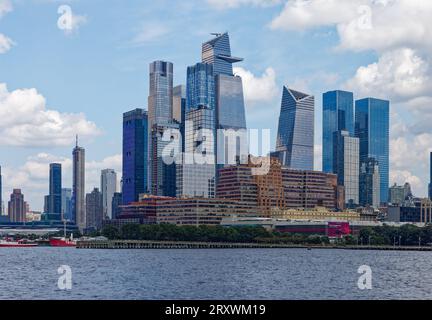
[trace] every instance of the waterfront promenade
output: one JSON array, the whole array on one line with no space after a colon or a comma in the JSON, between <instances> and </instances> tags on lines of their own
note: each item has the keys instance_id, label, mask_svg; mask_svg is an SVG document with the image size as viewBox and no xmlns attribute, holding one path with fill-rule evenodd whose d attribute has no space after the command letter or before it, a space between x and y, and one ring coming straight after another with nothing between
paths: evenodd
<instances>
[{"instance_id":1,"label":"waterfront promenade","mask_svg":"<svg viewBox=\"0 0 432 320\"><path fill-rule=\"evenodd\" d=\"M282 244L260 243L237 243L215 242L192 242L156 241L134 240L113 240L111 241L78 241L77 246L78 249L249 249L273 249L289 248L310 249L333 249L356 250L376 250L409 251L432 251L432 247L404 246L385 246L353 245L349 246L333 245L304 245Z\"/></svg>"}]
</instances>

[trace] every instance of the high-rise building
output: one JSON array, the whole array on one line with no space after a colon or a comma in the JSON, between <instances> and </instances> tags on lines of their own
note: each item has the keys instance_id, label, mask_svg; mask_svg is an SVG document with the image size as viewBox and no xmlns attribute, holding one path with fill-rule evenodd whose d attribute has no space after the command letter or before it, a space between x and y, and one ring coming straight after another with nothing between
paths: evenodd
<instances>
[{"instance_id":1,"label":"high-rise building","mask_svg":"<svg viewBox=\"0 0 432 320\"><path fill-rule=\"evenodd\" d=\"M122 194L118 192L114 193L112 201L112 219L116 219L120 214L121 212L122 198Z\"/></svg>"},{"instance_id":2,"label":"high-rise building","mask_svg":"<svg viewBox=\"0 0 432 320\"><path fill-rule=\"evenodd\" d=\"M73 210L73 220L81 231L85 229L86 223L85 196L85 149L78 146L78 138L77 140L76 146L73 150L73 192L72 198Z\"/></svg>"},{"instance_id":3,"label":"high-rise building","mask_svg":"<svg viewBox=\"0 0 432 320\"><path fill-rule=\"evenodd\" d=\"M12 222L25 222L26 220L26 214L27 210L25 201L24 200L24 196L21 191L21 189L14 189L12 194L11 194L9 203L8 204L8 210L9 220Z\"/></svg>"},{"instance_id":4,"label":"high-rise building","mask_svg":"<svg viewBox=\"0 0 432 320\"><path fill-rule=\"evenodd\" d=\"M389 101L372 98L367 98L356 101L355 120L355 134L360 140L360 160L361 164L373 157L378 163L380 175L380 203L388 203L389 175L389 113L390 105Z\"/></svg>"},{"instance_id":5,"label":"high-rise building","mask_svg":"<svg viewBox=\"0 0 432 320\"><path fill-rule=\"evenodd\" d=\"M196 109L192 109L186 113L185 146L185 153L183 159L183 163L177 165L177 170L176 174L177 180L176 187L177 191L176 193L177 197L198 197L215 198L216 161L214 140L215 134L214 110L203 106ZM204 158L202 161L194 157L195 153Z\"/></svg>"},{"instance_id":6,"label":"high-rise building","mask_svg":"<svg viewBox=\"0 0 432 320\"><path fill-rule=\"evenodd\" d=\"M103 201L103 216L105 220L105 218L112 219L113 216L112 211L112 202L114 194L117 190L117 175L114 169L105 169L101 171L101 189Z\"/></svg>"},{"instance_id":7,"label":"high-rise building","mask_svg":"<svg viewBox=\"0 0 432 320\"><path fill-rule=\"evenodd\" d=\"M333 173L337 174L338 180L338 185L344 186L346 203L349 208L353 208L359 204L359 172L360 168L359 155L359 139L355 137L352 137L348 131L339 131L334 132L333 143L333 163L332 167Z\"/></svg>"},{"instance_id":8,"label":"high-rise building","mask_svg":"<svg viewBox=\"0 0 432 320\"><path fill-rule=\"evenodd\" d=\"M429 199L432 200L432 151L430 154L430 178L429 182L430 180L428 187L428 191Z\"/></svg>"},{"instance_id":9,"label":"high-rise building","mask_svg":"<svg viewBox=\"0 0 432 320\"><path fill-rule=\"evenodd\" d=\"M176 163L167 158L171 157L174 161L174 156L181 152L180 125L174 122L159 125L154 125L152 130L150 155L149 157L152 162L150 176L151 174L151 194L159 196L167 196L174 197L176 194ZM171 149L169 154L165 154L165 148L172 144L176 144L177 146L176 150Z\"/></svg>"},{"instance_id":10,"label":"high-rise building","mask_svg":"<svg viewBox=\"0 0 432 320\"><path fill-rule=\"evenodd\" d=\"M369 158L362 162L360 166L359 191L359 205L366 207L370 206L377 209L380 205L380 201L381 197L380 194L381 190L379 166L378 161L375 160L375 158Z\"/></svg>"},{"instance_id":11,"label":"high-rise building","mask_svg":"<svg viewBox=\"0 0 432 320\"><path fill-rule=\"evenodd\" d=\"M335 173L333 166L334 163L333 158L334 146L333 142L334 132L347 131L350 136L354 136L354 104L353 93L351 92L337 90L324 93L323 98L323 171L329 173Z\"/></svg>"},{"instance_id":12,"label":"high-rise building","mask_svg":"<svg viewBox=\"0 0 432 320\"><path fill-rule=\"evenodd\" d=\"M186 105L186 87L183 85L179 85L173 88L173 120L178 121L176 122L182 123L184 120L184 116Z\"/></svg>"},{"instance_id":13,"label":"high-rise building","mask_svg":"<svg viewBox=\"0 0 432 320\"><path fill-rule=\"evenodd\" d=\"M400 186L395 183L392 187L389 188L389 204L393 205L402 206L405 200L405 188L404 186Z\"/></svg>"},{"instance_id":14,"label":"high-rise building","mask_svg":"<svg viewBox=\"0 0 432 320\"><path fill-rule=\"evenodd\" d=\"M68 188L64 188L63 187L61 196L62 206L62 218L63 220L72 221L73 218L72 213L72 189Z\"/></svg>"},{"instance_id":15,"label":"high-rise building","mask_svg":"<svg viewBox=\"0 0 432 320\"><path fill-rule=\"evenodd\" d=\"M198 63L193 66L187 67L187 75L186 98L186 112L190 111L190 110L204 107L208 109L215 110L215 90L213 69L213 65L204 63Z\"/></svg>"},{"instance_id":16,"label":"high-rise building","mask_svg":"<svg viewBox=\"0 0 432 320\"><path fill-rule=\"evenodd\" d=\"M164 148L170 141L164 141L164 132L173 129L180 130L180 124L173 121L173 63L164 61L155 61L150 64L148 110L148 126L149 132L148 136L149 156L148 173L149 188L151 193L155 195L170 195L175 194L175 165L168 166L164 163L162 155ZM178 141L181 142L180 137Z\"/></svg>"},{"instance_id":17,"label":"high-rise building","mask_svg":"<svg viewBox=\"0 0 432 320\"><path fill-rule=\"evenodd\" d=\"M148 148L148 113L142 109L136 109L123 114L123 150L122 155L123 159L122 178L122 190L123 203L125 205L138 200L140 194L148 192L148 161L149 157Z\"/></svg>"},{"instance_id":18,"label":"high-rise building","mask_svg":"<svg viewBox=\"0 0 432 320\"><path fill-rule=\"evenodd\" d=\"M173 65L171 62L161 61L155 61L150 64L150 84L148 102L148 109L149 129L155 124L162 124L171 122L173 118Z\"/></svg>"},{"instance_id":19,"label":"high-rise building","mask_svg":"<svg viewBox=\"0 0 432 320\"><path fill-rule=\"evenodd\" d=\"M86 195L86 228L84 229L91 230L101 230L104 216L103 215L102 193L100 192L98 188L94 188L94 190Z\"/></svg>"},{"instance_id":20,"label":"high-rise building","mask_svg":"<svg viewBox=\"0 0 432 320\"><path fill-rule=\"evenodd\" d=\"M212 65L214 77L216 112L216 129L219 130L216 139L216 149L218 168L224 165L232 165L233 161L229 153L228 148L235 151L234 160L247 162L248 153L248 145L247 136L245 135L246 125L245 107L244 100L242 78L233 74L233 64L239 62L243 61L243 58L232 57L229 36L227 32L222 34L217 34L216 37L202 44L202 61L203 63ZM227 138L223 130L234 130L237 135L234 140L235 146L228 145L231 140Z\"/></svg>"},{"instance_id":21,"label":"high-rise building","mask_svg":"<svg viewBox=\"0 0 432 320\"><path fill-rule=\"evenodd\" d=\"M276 148L276 153L283 165L293 169L306 170L313 170L314 166L314 96L290 89L284 86L281 107L281 111L279 121Z\"/></svg>"},{"instance_id":22,"label":"high-rise building","mask_svg":"<svg viewBox=\"0 0 432 320\"><path fill-rule=\"evenodd\" d=\"M59 216L59 220L62 212L62 168L61 164L57 163L52 163L49 167L49 194L47 199L48 203L47 204L47 213L51 214L55 214Z\"/></svg>"}]
</instances>

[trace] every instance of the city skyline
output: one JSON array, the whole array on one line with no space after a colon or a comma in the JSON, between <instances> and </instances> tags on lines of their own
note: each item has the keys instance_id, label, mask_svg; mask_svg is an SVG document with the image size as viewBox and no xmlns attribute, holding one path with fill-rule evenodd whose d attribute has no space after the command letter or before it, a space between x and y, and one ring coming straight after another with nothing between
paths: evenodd
<instances>
[{"instance_id":1,"label":"city skyline","mask_svg":"<svg viewBox=\"0 0 432 320\"><path fill-rule=\"evenodd\" d=\"M322 102L320 95L329 90L344 89L353 91L355 100L370 96L391 100L392 144L399 143L400 153L391 152L391 171L390 184L408 181L412 184L414 193L421 196L427 196L429 152L432 144L418 114L425 96L420 89L416 93L396 92L382 82L382 88L367 91L368 83L359 81L363 71L371 73L375 65L382 74L381 67L393 60L419 73L426 61L418 44L405 47L397 43L394 50L363 47L367 52L357 52L345 42L345 52L327 52L347 39L346 35L337 33L335 25L331 20L328 26L310 30L308 25L287 26L288 19L280 12L291 13L280 3L273 6L261 7L245 6L222 10L207 2L209 24L200 33L190 29L190 35L180 35L171 31L162 32L150 41L143 34L136 45L115 47L114 43L104 44L97 42L86 51L90 38L103 27L95 9L99 4L86 4L80 0L69 3L76 14L86 15L87 21L75 34L67 35L56 28L56 4L24 4L12 1L13 10L1 17L2 32L17 44L0 56L0 67L4 72L0 81L8 86L0 89L0 112L7 118L10 106L15 106L13 98L25 97L31 111L40 116L41 123L57 121L63 130L60 136L56 132L35 130L33 140L26 135L12 136L14 130L4 131L17 125L13 122L0 123L0 131L5 133L0 143L1 162L3 181L3 199L7 199L13 188L21 188L33 210L42 210L44 196L48 189L49 163L62 163L64 174L63 187L71 187L72 160L70 153L75 134L79 133L88 158L86 193L99 186L100 170L110 167L121 173L121 114L136 107L147 109L147 64L156 59L166 59L174 63L174 85L186 84L186 67L200 61L199 44L209 39L208 34L215 31L230 31L233 52L246 59L234 69L234 73L241 75L245 92L248 128L272 128L272 137L276 137L277 117L283 84L315 96L315 169L321 169ZM36 21L30 17L31 10L36 10L48 21L36 23L36 31L47 36L41 48L13 25L25 21L30 24ZM244 15L235 23L231 21L238 10L246 10L256 17L263 12L256 25L243 29L238 25L246 22ZM45 77L38 65L26 65L27 52L34 52L37 64L49 66ZM106 49L105 44L118 49L109 51L109 57L87 57L88 50L95 50L96 56ZM63 44L73 52L84 51L74 59L68 51L56 49L55 42ZM59 76L51 73L55 70L63 70L66 90L58 85ZM54 121L38 108L45 107L51 110L59 110ZM45 52L48 46L58 58L42 57L37 52ZM126 14L114 0L112 7L102 15L118 9L121 16ZM128 38L126 33L118 32L116 40L120 43ZM88 65L88 78L81 81L83 66ZM127 26L129 32L134 22L137 26L142 19L132 19ZM407 114L414 118L414 125L402 120ZM321 56L310 53L318 48L325 49ZM46 100L30 90L24 92L23 88L35 88ZM280 43L277 49L266 48L274 41ZM304 46L287 55L298 43ZM31 76L24 78L24 70L31 70ZM195 10L186 4L182 4L183 10ZM414 153L417 157L413 156L414 163L405 157ZM123 22L114 19L120 31ZM119 78L111 83L101 78ZM115 66L102 70L109 62ZM77 117L80 112L85 113L85 119ZM375 13L381 8L377 5L372 7ZM313 38L313 44L303 44ZM273 28L266 27L273 20ZM108 37L101 34L101 42ZM50 58L52 62L48 65L45 61ZM177 49L170 51L170 44ZM290 39L286 45L282 39ZM135 3L136 8L140 8L140 3ZM307 30L303 35L298 30ZM77 91L80 97L73 97ZM410 154L410 147L416 149ZM175 22L185 27L183 22ZM399 10L395 4L393 10ZM65 117L72 113L74 117ZM157 7L162 4L151 4Z\"/></svg>"}]
</instances>

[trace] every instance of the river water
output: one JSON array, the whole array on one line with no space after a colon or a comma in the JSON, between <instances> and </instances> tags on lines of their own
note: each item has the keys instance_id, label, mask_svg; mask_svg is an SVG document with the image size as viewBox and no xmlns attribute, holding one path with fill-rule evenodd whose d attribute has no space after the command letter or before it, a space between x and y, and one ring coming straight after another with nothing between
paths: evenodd
<instances>
[{"instance_id":1,"label":"river water","mask_svg":"<svg viewBox=\"0 0 432 320\"><path fill-rule=\"evenodd\" d=\"M307 299L432 299L432 252L351 251L347 250L267 249L151 250L85 250L70 248L39 247L35 248L14 249L0 248L0 299L182 299L263 299L268 300ZM357 269L363 265L370 266L372 273L372 289L360 290L357 284L360 276ZM72 289L60 290L57 279L70 276ZM69 266L72 273L60 275L57 268L64 265Z\"/></svg>"}]
</instances>

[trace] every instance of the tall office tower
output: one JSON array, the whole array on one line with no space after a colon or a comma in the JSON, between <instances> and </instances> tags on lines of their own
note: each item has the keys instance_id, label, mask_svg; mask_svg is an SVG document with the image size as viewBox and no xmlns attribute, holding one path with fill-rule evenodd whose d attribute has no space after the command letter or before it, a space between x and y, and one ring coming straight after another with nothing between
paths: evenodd
<instances>
[{"instance_id":1,"label":"tall office tower","mask_svg":"<svg viewBox=\"0 0 432 320\"><path fill-rule=\"evenodd\" d=\"M122 176L123 204L126 205L132 202L138 201L140 194L148 192L148 161L149 157L148 146L148 113L142 109L136 109L123 114L123 150L122 155L123 159Z\"/></svg>"},{"instance_id":2,"label":"tall office tower","mask_svg":"<svg viewBox=\"0 0 432 320\"><path fill-rule=\"evenodd\" d=\"M186 106L186 85L179 85L173 88L173 120L180 124L180 130L182 138L181 145L181 151L184 152L185 140L184 141L185 132L185 128Z\"/></svg>"},{"instance_id":3,"label":"tall office tower","mask_svg":"<svg viewBox=\"0 0 432 320\"><path fill-rule=\"evenodd\" d=\"M229 139L225 136L223 131L219 131L216 139L217 157L218 169L224 164L229 165L232 161L229 157L228 148L234 148L235 152L235 160L247 163L249 149L246 132L246 122L244 98L242 81L241 77L234 75L232 64L243 61L243 59L231 56L230 42L228 32L221 34L217 34L216 37L202 44L202 62L213 65L213 72L215 79L216 125L216 129L235 130L238 135L235 139L237 145L233 146L228 145Z\"/></svg>"},{"instance_id":4,"label":"tall office tower","mask_svg":"<svg viewBox=\"0 0 432 320\"><path fill-rule=\"evenodd\" d=\"M47 213L59 215L60 216L62 212L62 168L61 164L57 163L52 163L49 167L49 193L47 207Z\"/></svg>"},{"instance_id":5,"label":"tall office tower","mask_svg":"<svg viewBox=\"0 0 432 320\"><path fill-rule=\"evenodd\" d=\"M430 154L430 180L428 188L428 192L429 198L430 199L432 200L432 151Z\"/></svg>"},{"instance_id":6,"label":"tall office tower","mask_svg":"<svg viewBox=\"0 0 432 320\"><path fill-rule=\"evenodd\" d=\"M102 227L103 217L104 219L103 210L103 205L102 194L98 188L94 188L94 190L86 195L86 229L96 230L100 230Z\"/></svg>"},{"instance_id":7,"label":"tall office tower","mask_svg":"<svg viewBox=\"0 0 432 320\"><path fill-rule=\"evenodd\" d=\"M78 137L77 139L76 146L73 150L73 192L72 198L73 210L73 220L81 231L85 229L86 223L85 196L85 149L78 146Z\"/></svg>"},{"instance_id":8,"label":"tall office tower","mask_svg":"<svg viewBox=\"0 0 432 320\"><path fill-rule=\"evenodd\" d=\"M120 215L121 211L122 199L122 194L118 192L115 192L112 201L112 219L116 219Z\"/></svg>"},{"instance_id":9,"label":"tall office tower","mask_svg":"<svg viewBox=\"0 0 432 320\"><path fill-rule=\"evenodd\" d=\"M173 117L173 63L162 61L155 61L150 64L150 84L148 102L148 111L149 129L155 124L162 124L171 122Z\"/></svg>"},{"instance_id":10,"label":"tall office tower","mask_svg":"<svg viewBox=\"0 0 432 320\"><path fill-rule=\"evenodd\" d=\"M215 196L216 163L215 144L216 131L215 112L215 92L213 70L213 65L205 63L197 63L196 65L188 67L187 71L186 104L185 135L185 153L182 164L177 165L177 197L203 197L210 198ZM194 153L206 157L206 161L199 161L194 157Z\"/></svg>"},{"instance_id":11,"label":"tall office tower","mask_svg":"<svg viewBox=\"0 0 432 320\"><path fill-rule=\"evenodd\" d=\"M63 188L61 192L62 210L62 220L72 221L73 217L72 216L72 189L68 188Z\"/></svg>"},{"instance_id":12,"label":"tall office tower","mask_svg":"<svg viewBox=\"0 0 432 320\"><path fill-rule=\"evenodd\" d=\"M380 199L381 203L388 203L389 175L389 113L390 105L389 101L372 98L366 98L361 100L356 100L355 121L355 131L356 135L360 140L360 162L368 161L369 158L374 158L378 163L380 175Z\"/></svg>"},{"instance_id":13,"label":"tall office tower","mask_svg":"<svg viewBox=\"0 0 432 320\"><path fill-rule=\"evenodd\" d=\"M184 122L185 117L186 99L186 86L184 85L178 85L173 88L173 120L178 121L176 122L180 123Z\"/></svg>"},{"instance_id":14,"label":"tall office tower","mask_svg":"<svg viewBox=\"0 0 432 320\"><path fill-rule=\"evenodd\" d=\"M105 169L101 171L101 189L103 201L103 216L105 220L105 218L112 219L113 216L112 211L112 202L114 194L117 190L117 176L116 172L112 169Z\"/></svg>"},{"instance_id":15,"label":"tall office tower","mask_svg":"<svg viewBox=\"0 0 432 320\"><path fill-rule=\"evenodd\" d=\"M333 137L335 132L343 131L347 131L350 136L354 136L354 106L353 93L344 91L337 90L324 93L323 96L323 172L330 173L335 173L333 166Z\"/></svg>"},{"instance_id":16,"label":"tall office tower","mask_svg":"<svg viewBox=\"0 0 432 320\"><path fill-rule=\"evenodd\" d=\"M175 197L176 193L176 164L173 160L175 155L181 152L180 125L174 122L158 125L154 125L151 134L151 141L150 158L152 162L151 169L151 194L159 196L166 196ZM169 148L169 152L165 155L165 148L169 145L176 145L176 150Z\"/></svg>"},{"instance_id":17,"label":"tall office tower","mask_svg":"<svg viewBox=\"0 0 432 320\"><path fill-rule=\"evenodd\" d=\"M338 180L338 185L345 187L345 200L348 208L353 208L359 204L359 169L360 164L359 159L359 139L355 137L352 137L348 131L340 131L334 132L333 145L333 173L337 174Z\"/></svg>"},{"instance_id":18,"label":"tall office tower","mask_svg":"<svg viewBox=\"0 0 432 320\"><path fill-rule=\"evenodd\" d=\"M162 155L162 151L167 142L162 139L163 134L165 130L170 130L173 123L173 64L165 61L155 61L150 64L148 110L148 127L149 131L148 138L149 153L148 174L149 189L152 194L164 196L172 193L172 189L175 184L175 173L169 172L175 170L175 165L167 168L163 162ZM174 181L165 181L169 177L174 177ZM165 186L164 181L170 183L170 186ZM179 124L175 124L178 131L180 129ZM162 172L168 171L166 174Z\"/></svg>"},{"instance_id":19,"label":"tall office tower","mask_svg":"<svg viewBox=\"0 0 432 320\"><path fill-rule=\"evenodd\" d=\"M284 86L281 107L281 111L279 120L276 150L282 165L293 169L304 170L314 170L314 96L290 89Z\"/></svg>"},{"instance_id":20,"label":"tall office tower","mask_svg":"<svg viewBox=\"0 0 432 320\"><path fill-rule=\"evenodd\" d=\"M8 204L8 210L9 220L12 222L25 222L26 220L26 204L24 200L24 196L21 191L21 189L14 189L12 194L11 194L9 203Z\"/></svg>"},{"instance_id":21,"label":"tall office tower","mask_svg":"<svg viewBox=\"0 0 432 320\"><path fill-rule=\"evenodd\" d=\"M185 144L185 152L182 164L177 164L177 197L196 197L215 198L216 168L216 160L214 140L215 134L214 110L202 106L198 108L189 110L186 115ZM199 155L199 159L193 155Z\"/></svg>"},{"instance_id":22,"label":"tall office tower","mask_svg":"<svg viewBox=\"0 0 432 320\"><path fill-rule=\"evenodd\" d=\"M359 196L359 204L365 207L370 206L375 208L379 208L381 198L380 194L381 190L379 165L375 158L369 158L362 162L361 163L360 171Z\"/></svg>"}]
</instances>

